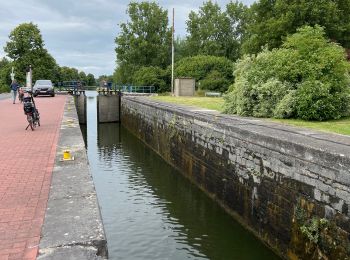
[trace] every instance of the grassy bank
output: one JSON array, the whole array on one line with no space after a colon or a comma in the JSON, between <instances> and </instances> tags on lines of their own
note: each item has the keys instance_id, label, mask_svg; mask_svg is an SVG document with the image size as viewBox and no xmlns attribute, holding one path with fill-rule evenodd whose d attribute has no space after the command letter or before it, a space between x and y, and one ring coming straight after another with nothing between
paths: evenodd
<instances>
[{"instance_id":1,"label":"grassy bank","mask_svg":"<svg viewBox=\"0 0 350 260\"><path fill-rule=\"evenodd\" d=\"M222 111L224 102L223 98L215 97L183 97L163 96L153 96L155 97L150 97L154 100L155 100L172 103L184 105L193 106L209 109L213 110Z\"/></svg>"},{"instance_id":2,"label":"grassy bank","mask_svg":"<svg viewBox=\"0 0 350 260\"><path fill-rule=\"evenodd\" d=\"M350 117L346 117L348 118L344 118L337 120L331 120L322 122L312 121L307 121L295 119L268 119L273 121L274 122L301 127L328 132L336 133L346 135L350 135Z\"/></svg>"},{"instance_id":3,"label":"grassy bank","mask_svg":"<svg viewBox=\"0 0 350 260\"><path fill-rule=\"evenodd\" d=\"M322 122L308 121L293 119L264 119L271 121L294 126L313 129L316 130L335 133L347 135L350 135L350 117L337 120L333 120ZM182 97L160 96L150 97L154 100L184 105L195 106L208 109L216 110L222 112L224 102L223 98L211 97Z\"/></svg>"}]
</instances>

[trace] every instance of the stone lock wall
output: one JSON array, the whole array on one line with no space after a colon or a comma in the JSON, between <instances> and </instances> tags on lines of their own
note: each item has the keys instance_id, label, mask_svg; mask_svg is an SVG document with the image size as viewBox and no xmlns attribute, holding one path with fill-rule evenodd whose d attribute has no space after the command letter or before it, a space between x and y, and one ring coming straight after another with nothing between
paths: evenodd
<instances>
[{"instance_id":1,"label":"stone lock wall","mask_svg":"<svg viewBox=\"0 0 350 260\"><path fill-rule=\"evenodd\" d=\"M146 143L169 163L175 167L214 199L238 220L282 257L292 259L348 259L350 255L349 235L350 231L349 211L350 199L350 138L340 135L324 134L296 128L288 127L262 121L218 114L216 112L176 106L152 101L145 98L123 97L121 104L121 123Z\"/></svg>"}]
</instances>

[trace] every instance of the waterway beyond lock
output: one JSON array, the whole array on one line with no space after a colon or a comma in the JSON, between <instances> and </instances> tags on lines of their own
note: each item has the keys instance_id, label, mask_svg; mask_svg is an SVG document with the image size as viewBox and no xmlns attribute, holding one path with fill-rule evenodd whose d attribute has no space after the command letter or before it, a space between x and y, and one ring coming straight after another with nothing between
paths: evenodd
<instances>
[{"instance_id":1,"label":"waterway beyond lock","mask_svg":"<svg viewBox=\"0 0 350 260\"><path fill-rule=\"evenodd\" d=\"M133 260L179 259L279 259L276 255L239 224L218 205L177 171L170 166L147 146L119 124L97 124L96 115L96 93L87 91L87 126L83 131L87 147L89 161L98 197L107 238L110 259L129 259Z\"/></svg>"}]
</instances>

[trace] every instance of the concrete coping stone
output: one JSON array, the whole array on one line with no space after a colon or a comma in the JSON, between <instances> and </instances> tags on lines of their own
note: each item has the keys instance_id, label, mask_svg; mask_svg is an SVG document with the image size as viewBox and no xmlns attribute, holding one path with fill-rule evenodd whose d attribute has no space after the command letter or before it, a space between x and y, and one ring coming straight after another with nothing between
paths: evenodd
<instances>
[{"instance_id":1,"label":"concrete coping stone","mask_svg":"<svg viewBox=\"0 0 350 260\"><path fill-rule=\"evenodd\" d=\"M37 259L106 259L108 256L107 243L94 184L92 178L88 164L86 151L78 120L76 109L68 109L69 107L75 108L74 101L72 96L68 96L64 111L56 155L48 204L39 247L39 255ZM62 161L63 151L68 148L75 158L73 161Z\"/></svg>"}]
</instances>

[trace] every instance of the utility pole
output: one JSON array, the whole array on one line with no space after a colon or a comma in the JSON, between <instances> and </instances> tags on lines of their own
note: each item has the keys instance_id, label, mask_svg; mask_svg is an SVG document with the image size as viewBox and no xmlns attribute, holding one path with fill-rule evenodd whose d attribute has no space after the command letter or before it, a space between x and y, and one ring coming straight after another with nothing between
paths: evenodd
<instances>
[{"instance_id":1,"label":"utility pole","mask_svg":"<svg viewBox=\"0 0 350 260\"><path fill-rule=\"evenodd\" d=\"M12 67L12 72L10 73L11 81L13 82L15 79L14 67Z\"/></svg>"},{"instance_id":2,"label":"utility pole","mask_svg":"<svg viewBox=\"0 0 350 260\"><path fill-rule=\"evenodd\" d=\"M175 12L173 7L172 25L172 67L171 84L171 94L174 95L174 31L175 33L174 24L174 18Z\"/></svg>"},{"instance_id":3,"label":"utility pole","mask_svg":"<svg viewBox=\"0 0 350 260\"><path fill-rule=\"evenodd\" d=\"M28 68L27 67L26 80L26 87L30 88L33 93L32 78L32 68L30 64Z\"/></svg>"}]
</instances>

